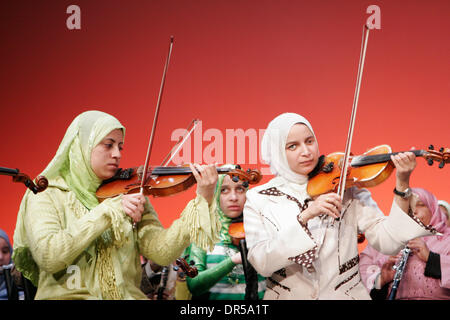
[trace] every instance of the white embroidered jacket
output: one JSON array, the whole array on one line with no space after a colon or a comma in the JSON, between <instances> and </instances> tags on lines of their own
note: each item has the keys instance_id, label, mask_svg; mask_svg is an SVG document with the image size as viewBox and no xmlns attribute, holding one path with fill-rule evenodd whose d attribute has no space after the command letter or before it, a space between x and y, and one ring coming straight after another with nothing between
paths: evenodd
<instances>
[{"instance_id":1,"label":"white embroidered jacket","mask_svg":"<svg viewBox=\"0 0 450 320\"><path fill-rule=\"evenodd\" d=\"M277 177L264 184L247 191L247 199L244 210L244 226L247 245L249 249L248 258L251 263L260 274L267 277L267 287L264 299L371 299L361 280L358 264L359 260L357 242L358 231L364 233L367 240L374 248L385 254L396 254L411 239L432 234L432 228L426 227L417 219L402 211L394 201L389 216L384 215L373 200L368 190L353 188L347 190L344 198L343 213L339 221L325 215L309 220L307 226L303 226L296 220L306 199L300 197L301 189L307 187L290 183L281 177ZM293 261L297 256L297 263Z\"/></svg>"}]
</instances>

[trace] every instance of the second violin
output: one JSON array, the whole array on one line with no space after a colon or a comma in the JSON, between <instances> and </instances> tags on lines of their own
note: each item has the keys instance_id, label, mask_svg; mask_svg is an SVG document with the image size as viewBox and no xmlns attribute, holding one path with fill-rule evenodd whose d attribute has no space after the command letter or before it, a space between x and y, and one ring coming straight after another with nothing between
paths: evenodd
<instances>
[{"instance_id":1,"label":"second violin","mask_svg":"<svg viewBox=\"0 0 450 320\"><path fill-rule=\"evenodd\" d=\"M398 153L392 153L391 147L387 145L380 145L369 150L363 154L358 156L351 156L349 160L350 161L346 179L346 189L353 186L364 187L373 187L385 181L394 170L394 165L390 160L390 156ZM341 169L343 166L344 157L342 152L334 152L325 157L321 157L319 164L311 175L307 187L308 194L313 198L319 195L330 192L336 192L341 176ZM439 168L443 168L445 164L450 162L450 148L441 148L437 152L431 144L427 150L410 150L418 157L424 157L431 166L435 160L439 162Z\"/></svg>"}]
</instances>

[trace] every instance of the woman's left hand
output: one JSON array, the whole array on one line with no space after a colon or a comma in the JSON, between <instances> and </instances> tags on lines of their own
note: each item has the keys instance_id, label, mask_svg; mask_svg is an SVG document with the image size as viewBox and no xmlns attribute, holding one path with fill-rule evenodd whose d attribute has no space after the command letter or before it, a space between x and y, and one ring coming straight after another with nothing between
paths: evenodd
<instances>
[{"instance_id":1,"label":"woman's left hand","mask_svg":"<svg viewBox=\"0 0 450 320\"><path fill-rule=\"evenodd\" d=\"M207 165L189 164L192 171L197 182L197 193L205 198L210 206L213 200L216 184L218 180L218 175L216 167L214 164Z\"/></svg>"},{"instance_id":2,"label":"woman's left hand","mask_svg":"<svg viewBox=\"0 0 450 320\"><path fill-rule=\"evenodd\" d=\"M399 190L401 191L409 187L409 180L412 172L416 166L416 156L411 152L403 152L396 155L391 156L391 160L394 164L396 168L396 173L397 181L396 183Z\"/></svg>"},{"instance_id":3,"label":"woman's left hand","mask_svg":"<svg viewBox=\"0 0 450 320\"><path fill-rule=\"evenodd\" d=\"M429 257L430 251L427 246L425 242L425 241L420 238L415 238L417 239L410 240L407 245L412 251L415 254L419 257L422 261L427 262Z\"/></svg>"}]
</instances>

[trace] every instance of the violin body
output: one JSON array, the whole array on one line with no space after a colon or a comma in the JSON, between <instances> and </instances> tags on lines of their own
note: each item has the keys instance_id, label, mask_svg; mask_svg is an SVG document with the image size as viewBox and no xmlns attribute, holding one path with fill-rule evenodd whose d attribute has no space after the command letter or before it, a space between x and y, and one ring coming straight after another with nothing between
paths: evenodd
<instances>
[{"instance_id":1,"label":"violin body","mask_svg":"<svg viewBox=\"0 0 450 320\"><path fill-rule=\"evenodd\" d=\"M342 166L343 166L344 152L335 152L326 156L324 162L322 169L319 173L310 179L307 186L307 192L313 198L319 195L330 192L336 192L339 184ZM391 174L395 168L391 161L385 161L387 162L375 163L359 167L353 167L350 165L347 175L346 187L348 188L354 186L366 188L375 186L385 181ZM362 155L366 156L384 154L388 154L392 152L391 146L386 145L380 145L369 150Z\"/></svg>"},{"instance_id":2,"label":"violin body","mask_svg":"<svg viewBox=\"0 0 450 320\"><path fill-rule=\"evenodd\" d=\"M232 239L232 243L236 246L239 246L240 240L246 239L245 238L245 234L243 222L235 222L230 224L228 231Z\"/></svg>"},{"instance_id":3,"label":"violin body","mask_svg":"<svg viewBox=\"0 0 450 320\"><path fill-rule=\"evenodd\" d=\"M185 190L192 186L196 182L194 175L172 175L168 176L164 175L159 176L148 173L146 178L146 182L144 186L144 195L151 195L155 197L162 197L171 195ZM138 167L127 169L129 175L125 178L120 178L109 183L105 183L97 190L96 195L99 201L122 194L140 193L141 178L138 172Z\"/></svg>"},{"instance_id":4,"label":"violin body","mask_svg":"<svg viewBox=\"0 0 450 320\"><path fill-rule=\"evenodd\" d=\"M373 148L361 155L357 156L350 156L348 168L345 183L346 188L354 186L362 188L367 188L377 186L386 180L391 174L395 167L389 158L399 152L393 154L390 145L381 145ZM309 179L307 187L308 194L313 198L325 193L336 192L341 181L341 170L344 164L344 153L340 152L335 152L326 156L320 169L314 176ZM431 166L435 160L439 162L439 168L443 168L445 164L450 162L450 153L448 148L442 148L437 152L431 144L427 150L410 150L417 157L424 157Z\"/></svg>"}]
</instances>

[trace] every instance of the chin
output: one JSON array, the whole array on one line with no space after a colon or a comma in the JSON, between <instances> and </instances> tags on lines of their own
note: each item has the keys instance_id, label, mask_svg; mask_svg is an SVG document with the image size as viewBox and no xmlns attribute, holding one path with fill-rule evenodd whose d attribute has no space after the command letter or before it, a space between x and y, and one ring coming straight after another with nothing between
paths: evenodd
<instances>
[{"instance_id":1,"label":"chin","mask_svg":"<svg viewBox=\"0 0 450 320\"><path fill-rule=\"evenodd\" d=\"M307 167L303 167L299 168L297 170L293 170L298 174L307 176L310 172L312 172L315 167L316 164L312 165L311 165Z\"/></svg>"},{"instance_id":2,"label":"chin","mask_svg":"<svg viewBox=\"0 0 450 320\"><path fill-rule=\"evenodd\" d=\"M106 180L112 178L115 174L116 171L110 172L111 171L107 171L103 172L99 178L102 180Z\"/></svg>"}]
</instances>

